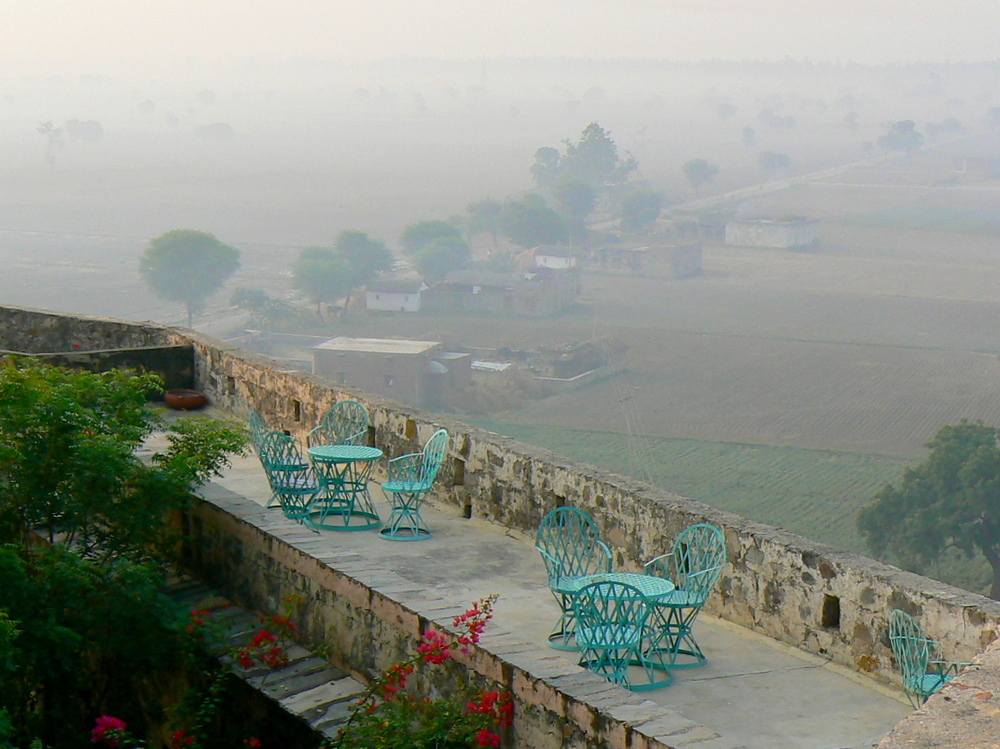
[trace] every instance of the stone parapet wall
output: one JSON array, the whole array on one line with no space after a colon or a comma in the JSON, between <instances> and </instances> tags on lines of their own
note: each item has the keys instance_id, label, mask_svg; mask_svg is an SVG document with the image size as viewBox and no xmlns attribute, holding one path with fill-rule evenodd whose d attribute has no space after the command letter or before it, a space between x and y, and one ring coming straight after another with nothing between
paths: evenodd
<instances>
[{"instance_id":1,"label":"stone parapet wall","mask_svg":"<svg viewBox=\"0 0 1000 749\"><path fill-rule=\"evenodd\" d=\"M0 306L0 350L30 354L70 352L103 351L164 346L168 341L169 333L167 328L151 324L138 324L114 319L68 315L28 308Z\"/></svg>"},{"instance_id":2,"label":"stone parapet wall","mask_svg":"<svg viewBox=\"0 0 1000 749\"><path fill-rule=\"evenodd\" d=\"M439 598L361 554L332 550L316 533L219 486L209 485L193 509L181 519L187 540L182 555L191 573L257 611L278 612L284 599L293 596L304 603L296 616L299 636L321 647L334 665L367 680L413 653L428 628L450 629L453 617L469 607ZM447 662L427 669L430 679L417 672L410 681L427 692L436 687L449 691L472 682L482 687L509 692L514 698L514 722L504 745L540 749L734 749L732 744L674 711L632 694L585 670L552 651L490 627L479 645L466 654L456 650Z\"/></svg>"}]
</instances>

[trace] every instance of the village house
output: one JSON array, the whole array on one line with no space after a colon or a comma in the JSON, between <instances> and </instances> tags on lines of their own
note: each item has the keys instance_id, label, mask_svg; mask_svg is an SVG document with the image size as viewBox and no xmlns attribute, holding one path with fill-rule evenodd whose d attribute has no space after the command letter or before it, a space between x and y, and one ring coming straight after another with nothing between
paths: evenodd
<instances>
[{"instance_id":1,"label":"village house","mask_svg":"<svg viewBox=\"0 0 1000 749\"><path fill-rule=\"evenodd\" d=\"M781 218L755 219L739 219L731 221L726 225L725 242L728 245L777 248L797 248L810 246L818 241L818 232L819 222L801 217L785 217Z\"/></svg>"},{"instance_id":2,"label":"village house","mask_svg":"<svg viewBox=\"0 0 1000 749\"><path fill-rule=\"evenodd\" d=\"M371 311L413 312L419 312L421 308L421 294L429 288L422 280L377 280L368 285L365 292L366 308Z\"/></svg>"}]
</instances>

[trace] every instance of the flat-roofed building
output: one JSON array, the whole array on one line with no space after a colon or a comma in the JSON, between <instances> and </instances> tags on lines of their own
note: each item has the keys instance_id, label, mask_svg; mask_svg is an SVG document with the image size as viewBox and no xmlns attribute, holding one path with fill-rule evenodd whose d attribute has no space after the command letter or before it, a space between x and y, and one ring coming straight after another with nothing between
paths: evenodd
<instances>
[{"instance_id":1,"label":"flat-roofed building","mask_svg":"<svg viewBox=\"0 0 1000 749\"><path fill-rule=\"evenodd\" d=\"M429 377L433 374L431 363L443 350L442 342L402 339L354 338L341 336L333 338L313 347L313 372L333 380L414 405L422 405L427 402Z\"/></svg>"}]
</instances>

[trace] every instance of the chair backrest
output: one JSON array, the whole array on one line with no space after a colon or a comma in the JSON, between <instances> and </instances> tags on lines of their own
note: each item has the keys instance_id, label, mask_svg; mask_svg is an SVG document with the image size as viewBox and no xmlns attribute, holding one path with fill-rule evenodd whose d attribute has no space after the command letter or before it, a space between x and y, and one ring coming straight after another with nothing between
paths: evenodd
<instances>
[{"instance_id":1,"label":"chair backrest","mask_svg":"<svg viewBox=\"0 0 1000 749\"><path fill-rule=\"evenodd\" d=\"M677 588L685 591L695 598L707 599L718 580L727 561L728 553L724 533L717 527L708 523L698 523L684 529L675 540L671 554L661 557L647 565L646 572L671 579Z\"/></svg>"},{"instance_id":2,"label":"chair backrest","mask_svg":"<svg viewBox=\"0 0 1000 749\"><path fill-rule=\"evenodd\" d=\"M423 447L419 478L419 484L430 486L434 481L443 464L450 438L448 432L444 429L439 429L430 437Z\"/></svg>"},{"instance_id":3,"label":"chair backrest","mask_svg":"<svg viewBox=\"0 0 1000 749\"><path fill-rule=\"evenodd\" d=\"M309 467L308 461L303 456L296 440L291 436L279 431L270 431L262 438L259 449L259 456L263 466L268 473L275 471L285 471L304 470Z\"/></svg>"},{"instance_id":4,"label":"chair backrest","mask_svg":"<svg viewBox=\"0 0 1000 749\"><path fill-rule=\"evenodd\" d=\"M643 627L651 611L651 606L639 589L624 583L607 581L590 584L581 589L573 598L573 604L577 619L577 631L587 629L587 648L620 648L625 640L637 641L641 639Z\"/></svg>"},{"instance_id":5,"label":"chair backrest","mask_svg":"<svg viewBox=\"0 0 1000 749\"><path fill-rule=\"evenodd\" d=\"M546 565L550 586L562 577L574 577L611 571L612 559L609 549L600 539L596 523L586 512L572 507L559 507L549 512L541 521L536 536L535 545L541 554Z\"/></svg>"},{"instance_id":6,"label":"chair backrest","mask_svg":"<svg viewBox=\"0 0 1000 749\"><path fill-rule=\"evenodd\" d=\"M901 610L897 609L892 611L890 618L889 636L890 644L903 678L904 688L907 692L919 694L921 703L929 695L924 693L923 684L928 665L933 658L937 647L937 642L925 637L919 623L912 616Z\"/></svg>"},{"instance_id":7,"label":"chair backrest","mask_svg":"<svg viewBox=\"0 0 1000 749\"><path fill-rule=\"evenodd\" d=\"M308 433L307 443L310 447L322 444L347 445L362 445L367 442L370 417L366 408L362 403L352 400L346 400L335 403L324 415L319 425Z\"/></svg>"},{"instance_id":8,"label":"chair backrest","mask_svg":"<svg viewBox=\"0 0 1000 749\"><path fill-rule=\"evenodd\" d=\"M251 442L255 450L259 453L260 445L269 430L268 425L258 410L251 410L249 418L249 427Z\"/></svg>"}]
</instances>

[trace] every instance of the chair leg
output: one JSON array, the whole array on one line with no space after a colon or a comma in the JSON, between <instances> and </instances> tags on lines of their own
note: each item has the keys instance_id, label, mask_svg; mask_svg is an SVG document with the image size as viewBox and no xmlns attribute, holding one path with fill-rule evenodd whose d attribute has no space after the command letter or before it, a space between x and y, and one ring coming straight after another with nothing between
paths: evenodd
<instances>
[{"instance_id":1,"label":"chair leg","mask_svg":"<svg viewBox=\"0 0 1000 749\"><path fill-rule=\"evenodd\" d=\"M556 649L566 651L580 651L581 647L577 644L575 639L576 619L571 597L552 590L553 595L560 606L561 610L560 616L548 638L549 645Z\"/></svg>"},{"instance_id":2,"label":"chair leg","mask_svg":"<svg viewBox=\"0 0 1000 749\"><path fill-rule=\"evenodd\" d=\"M646 652L654 664L658 663L673 669L699 667L707 664L707 658L693 635L693 624L701 607L657 606L653 616L654 625L650 637L650 644Z\"/></svg>"},{"instance_id":3,"label":"chair leg","mask_svg":"<svg viewBox=\"0 0 1000 749\"><path fill-rule=\"evenodd\" d=\"M392 508L391 513L385 525L379 532L380 537L387 540L400 541L413 541L429 539L432 535L420 514L420 507L423 503L424 493L420 493L395 493L390 496L390 501Z\"/></svg>"}]
</instances>

